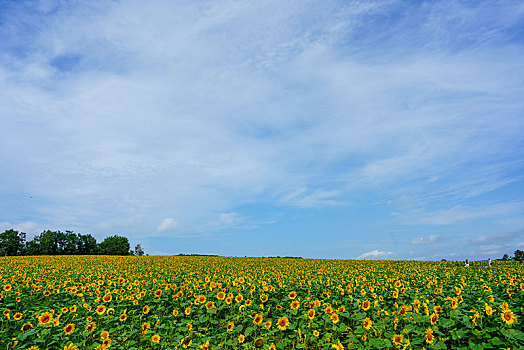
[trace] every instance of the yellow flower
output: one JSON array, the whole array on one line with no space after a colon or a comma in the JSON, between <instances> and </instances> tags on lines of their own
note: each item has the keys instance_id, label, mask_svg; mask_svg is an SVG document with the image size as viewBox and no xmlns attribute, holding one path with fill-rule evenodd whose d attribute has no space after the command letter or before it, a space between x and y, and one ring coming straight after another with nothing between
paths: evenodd
<instances>
[{"instance_id":1,"label":"yellow flower","mask_svg":"<svg viewBox=\"0 0 524 350\"><path fill-rule=\"evenodd\" d=\"M426 338L426 344L427 342L430 346L431 345L433 344L435 339L433 334L433 330L431 328L427 328L426 331L425 340Z\"/></svg>"},{"instance_id":2,"label":"yellow flower","mask_svg":"<svg viewBox=\"0 0 524 350\"><path fill-rule=\"evenodd\" d=\"M71 323L67 324L64 328L64 333L67 335L69 335L73 333L75 329L75 324Z\"/></svg>"},{"instance_id":3,"label":"yellow flower","mask_svg":"<svg viewBox=\"0 0 524 350\"><path fill-rule=\"evenodd\" d=\"M242 334L241 333L238 337L238 341L239 343L243 343L245 340L245 336Z\"/></svg>"},{"instance_id":4,"label":"yellow flower","mask_svg":"<svg viewBox=\"0 0 524 350\"><path fill-rule=\"evenodd\" d=\"M366 329L370 329L372 326L372 320L368 319L370 318L365 318L363 321L363 327Z\"/></svg>"},{"instance_id":5,"label":"yellow flower","mask_svg":"<svg viewBox=\"0 0 524 350\"><path fill-rule=\"evenodd\" d=\"M155 343L159 343L160 339L160 336L155 334L155 336L154 334L151 338L151 341Z\"/></svg>"},{"instance_id":6,"label":"yellow flower","mask_svg":"<svg viewBox=\"0 0 524 350\"><path fill-rule=\"evenodd\" d=\"M68 344L70 345L65 346L63 350L78 350L78 347L72 343Z\"/></svg>"},{"instance_id":7,"label":"yellow flower","mask_svg":"<svg viewBox=\"0 0 524 350\"><path fill-rule=\"evenodd\" d=\"M288 318L285 315L278 320L277 325L280 330L285 330L290 323Z\"/></svg>"},{"instance_id":8,"label":"yellow flower","mask_svg":"<svg viewBox=\"0 0 524 350\"><path fill-rule=\"evenodd\" d=\"M263 320L263 316L260 314L256 314L253 320L253 323L257 325L260 325L261 324Z\"/></svg>"},{"instance_id":9,"label":"yellow flower","mask_svg":"<svg viewBox=\"0 0 524 350\"><path fill-rule=\"evenodd\" d=\"M508 325L512 325L516 323L517 322L517 318L511 310L507 309L501 314L501 316L502 320Z\"/></svg>"},{"instance_id":10,"label":"yellow flower","mask_svg":"<svg viewBox=\"0 0 524 350\"><path fill-rule=\"evenodd\" d=\"M344 350L344 348L340 341L341 340L338 340L338 344L332 344L332 348L334 348L338 350Z\"/></svg>"}]
</instances>

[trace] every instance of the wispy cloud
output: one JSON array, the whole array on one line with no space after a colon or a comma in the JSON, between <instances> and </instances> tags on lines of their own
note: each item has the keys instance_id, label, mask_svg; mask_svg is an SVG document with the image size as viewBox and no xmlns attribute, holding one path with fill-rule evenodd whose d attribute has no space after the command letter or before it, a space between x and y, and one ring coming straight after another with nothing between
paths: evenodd
<instances>
[{"instance_id":1,"label":"wispy cloud","mask_svg":"<svg viewBox=\"0 0 524 350\"><path fill-rule=\"evenodd\" d=\"M162 222L158 225L157 230L160 232L164 232L173 230L178 226L178 222L172 218L166 218L162 220Z\"/></svg>"},{"instance_id":2,"label":"wispy cloud","mask_svg":"<svg viewBox=\"0 0 524 350\"><path fill-rule=\"evenodd\" d=\"M369 252L364 253L357 257L357 259L381 259L389 257L394 253L392 252L382 251L378 250L374 250Z\"/></svg>"}]
</instances>

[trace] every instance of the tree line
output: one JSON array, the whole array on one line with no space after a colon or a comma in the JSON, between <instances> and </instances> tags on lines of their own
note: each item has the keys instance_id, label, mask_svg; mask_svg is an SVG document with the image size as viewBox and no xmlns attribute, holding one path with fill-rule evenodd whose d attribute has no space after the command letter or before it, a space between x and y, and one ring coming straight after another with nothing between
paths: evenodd
<instances>
[{"instance_id":1,"label":"tree line","mask_svg":"<svg viewBox=\"0 0 524 350\"><path fill-rule=\"evenodd\" d=\"M0 256L46 255L134 255L141 256L145 254L140 244L136 245L134 250L130 249L130 244L127 237L115 235L107 237L100 243L90 234L83 234L66 231L66 232L46 230L37 235L32 240L26 241L26 233L17 231L13 229L10 229L0 233Z\"/></svg>"},{"instance_id":2,"label":"tree line","mask_svg":"<svg viewBox=\"0 0 524 350\"><path fill-rule=\"evenodd\" d=\"M507 261L512 260L523 260L524 258L524 251L518 249L514 251L514 256L512 257L507 254L504 254L502 258L497 260Z\"/></svg>"}]
</instances>

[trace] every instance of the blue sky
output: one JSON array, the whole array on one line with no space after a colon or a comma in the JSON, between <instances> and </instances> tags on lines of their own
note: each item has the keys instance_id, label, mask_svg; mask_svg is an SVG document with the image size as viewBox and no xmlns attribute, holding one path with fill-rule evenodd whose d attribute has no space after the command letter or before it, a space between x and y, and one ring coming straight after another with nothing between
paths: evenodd
<instances>
[{"instance_id":1,"label":"blue sky","mask_svg":"<svg viewBox=\"0 0 524 350\"><path fill-rule=\"evenodd\" d=\"M92 234L100 240L111 234L123 234L152 254L205 253L239 256L299 256L311 258L453 260L497 258L524 247L524 8L522 1L280 1L0 1L0 230L15 228L32 236L46 228Z\"/></svg>"}]
</instances>

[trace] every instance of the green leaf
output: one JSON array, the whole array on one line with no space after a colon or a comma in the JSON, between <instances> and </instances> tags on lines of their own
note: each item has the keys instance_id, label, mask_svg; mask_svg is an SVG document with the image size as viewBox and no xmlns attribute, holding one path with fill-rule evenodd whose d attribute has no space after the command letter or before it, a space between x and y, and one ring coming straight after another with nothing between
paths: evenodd
<instances>
[{"instance_id":1,"label":"green leaf","mask_svg":"<svg viewBox=\"0 0 524 350\"><path fill-rule=\"evenodd\" d=\"M491 344L496 346L503 345L504 343L500 338L496 337L495 337L491 339L490 338L490 342Z\"/></svg>"},{"instance_id":2,"label":"green leaf","mask_svg":"<svg viewBox=\"0 0 524 350\"><path fill-rule=\"evenodd\" d=\"M483 350L484 348L481 344L477 344L470 340L469 343L470 349L473 350Z\"/></svg>"}]
</instances>

